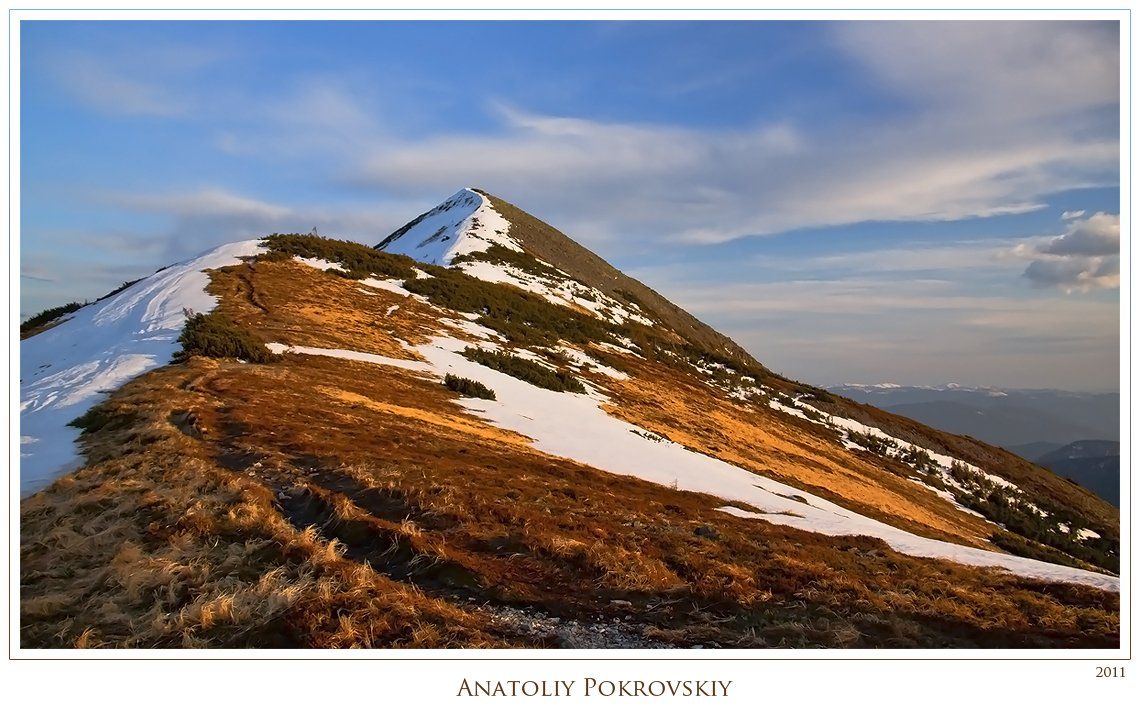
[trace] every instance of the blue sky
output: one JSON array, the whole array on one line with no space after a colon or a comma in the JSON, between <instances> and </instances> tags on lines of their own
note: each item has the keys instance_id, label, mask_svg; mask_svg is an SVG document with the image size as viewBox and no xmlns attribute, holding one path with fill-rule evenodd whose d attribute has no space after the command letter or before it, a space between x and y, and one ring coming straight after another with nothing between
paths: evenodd
<instances>
[{"instance_id":1,"label":"blue sky","mask_svg":"<svg viewBox=\"0 0 1140 719\"><path fill-rule=\"evenodd\" d=\"M730 335L777 371L819 384L884 381L1115 390L1119 371L1119 38L1114 23L733 23L35 22L23 24L21 41L22 315L76 298L87 298L215 245L271 232L309 229L370 244L464 185L484 188L538 215Z\"/></svg>"}]
</instances>

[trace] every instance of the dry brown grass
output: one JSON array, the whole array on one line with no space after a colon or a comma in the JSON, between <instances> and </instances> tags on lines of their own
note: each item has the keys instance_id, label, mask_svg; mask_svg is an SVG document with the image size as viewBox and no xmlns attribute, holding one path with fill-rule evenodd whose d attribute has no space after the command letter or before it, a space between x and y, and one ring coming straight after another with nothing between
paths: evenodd
<instances>
[{"instance_id":1,"label":"dry brown grass","mask_svg":"<svg viewBox=\"0 0 1140 719\"><path fill-rule=\"evenodd\" d=\"M413 357L395 338L414 344L424 341L438 326L437 319L448 314L414 298L372 287L309 267L292 260L247 263L212 271L209 292L220 297L220 311L259 336L263 341L317 347L350 347L359 351L403 358ZM392 305L399 308L388 314Z\"/></svg>"},{"instance_id":2,"label":"dry brown grass","mask_svg":"<svg viewBox=\"0 0 1140 719\"><path fill-rule=\"evenodd\" d=\"M625 598L660 637L683 644L714 641L727 646L1108 646L1117 643L1117 597L1096 590L1034 584L1003 575L898 555L877 540L826 537L716 512L721 500L614 475L543 455L494 429L473 442L471 428L440 386L387 367L354 365L324 357L297 356L267 367L201 360L145 375L116 394L107 407L135 418L126 429L88 435L90 466L66 478L22 506L22 639L25 646L486 646L534 643L535 639L489 628L485 614L455 606L461 595L495 603L535 605L570 618L614 614L609 600ZM337 385L355 400L331 402L318 388ZM696 527L714 527L716 539L696 535Z\"/></svg>"},{"instance_id":3,"label":"dry brown grass","mask_svg":"<svg viewBox=\"0 0 1140 719\"><path fill-rule=\"evenodd\" d=\"M219 465L212 444L187 436L170 421L171 414L189 412L197 418L195 425L209 437L215 431L207 419L218 409L188 387L191 378L209 375L217 363L194 359L188 365L156 372L135 383L109 404L111 409L135 418L128 428L113 432L101 431L86 438L91 464L24 502L21 508L21 637L23 646L229 647L240 646L493 646L498 643L483 632L481 618L423 594L413 586L392 580L344 556L344 547L324 539L316 531L292 526L281 513L273 489L257 479Z\"/></svg>"}]
</instances>

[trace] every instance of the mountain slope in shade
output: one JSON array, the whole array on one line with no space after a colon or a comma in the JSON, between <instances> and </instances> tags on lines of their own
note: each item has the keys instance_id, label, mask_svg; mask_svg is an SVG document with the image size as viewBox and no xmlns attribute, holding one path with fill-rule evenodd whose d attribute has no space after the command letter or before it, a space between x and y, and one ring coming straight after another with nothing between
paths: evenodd
<instances>
[{"instance_id":1,"label":"mountain slope in shade","mask_svg":"<svg viewBox=\"0 0 1140 719\"><path fill-rule=\"evenodd\" d=\"M1118 641L1119 514L1089 492L998 449L936 430L773 374L725 338L533 217L486 193L465 189L380 243L393 254L313 235L274 235L182 275L171 290L205 287L216 324L196 348L212 355L118 377L119 389L83 415L85 465L22 502L22 641L35 646L710 646L1111 646ZM93 329L74 317L51 329L57 366L82 366L88 354L67 338ZM275 351L276 362L238 362L229 354L250 341ZM121 303L147 303L148 284L121 292ZM52 382L72 392L82 388L65 373ZM563 629L569 622L590 626L585 636ZM43 437L43 450L70 438Z\"/></svg>"},{"instance_id":2,"label":"mountain slope in shade","mask_svg":"<svg viewBox=\"0 0 1140 719\"><path fill-rule=\"evenodd\" d=\"M1062 447L1064 445L1054 442L1030 442L1025 444L1015 445L1011 445L1004 447L1009 451L1021 457L1034 462L1040 457L1046 454Z\"/></svg>"},{"instance_id":3,"label":"mountain slope in shade","mask_svg":"<svg viewBox=\"0 0 1140 719\"><path fill-rule=\"evenodd\" d=\"M1091 440L1082 440L1041 455L1036 459L1037 463L1049 469L1060 476L1069 478L1094 492L1118 508L1120 504L1120 447L1119 442Z\"/></svg>"},{"instance_id":4,"label":"mountain slope in shade","mask_svg":"<svg viewBox=\"0 0 1140 719\"><path fill-rule=\"evenodd\" d=\"M1120 455L1120 443L1115 441L1097 440L1080 440L1037 457L1038 462L1049 464L1059 461L1092 458L1106 458Z\"/></svg>"}]
</instances>

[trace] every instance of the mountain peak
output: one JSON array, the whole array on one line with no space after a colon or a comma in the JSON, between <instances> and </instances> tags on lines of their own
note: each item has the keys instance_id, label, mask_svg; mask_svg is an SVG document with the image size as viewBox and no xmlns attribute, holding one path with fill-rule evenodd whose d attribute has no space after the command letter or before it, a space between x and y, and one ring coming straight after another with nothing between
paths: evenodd
<instances>
[{"instance_id":1,"label":"mountain peak","mask_svg":"<svg viewBox=\"0 0 1140 719\"><path fill-rule=\"evenodd\" d=\"M522 252L522 248L512 240L509 233L510 223L497 212L486 195L472 188L463 188L435 207L422 214L394 232L377 245L377 249L409 256L418 261L438 265L450 265L459 257L489 250L495 244L516 252Z\"/></svg>"},{"instance_id":2,"label":"mountain peak","mask_svg":"<svg viewBox=\"0 0 1140 719\"><path fill-rule=\"evenodd\" d=\"M408 256L422 262L451 266L484 281L509 284L538 295L555 304L572 306L603 319L621 321L627 319L647 326L658 322L696 348L758 370L764 367L739 345L639 281L629 277L595 253L551 225L507 201L481 189L468 187L412 220L375 245L376 249Z\"/></svg>"}]
</instances>

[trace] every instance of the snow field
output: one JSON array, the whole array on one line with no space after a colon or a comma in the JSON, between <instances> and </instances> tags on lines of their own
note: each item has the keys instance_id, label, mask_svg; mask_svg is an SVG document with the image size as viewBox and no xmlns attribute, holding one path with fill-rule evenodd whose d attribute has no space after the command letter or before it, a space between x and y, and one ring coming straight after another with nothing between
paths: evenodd
<instances>
[{"instance_id":1,"label":"snow field","mask_svg":"<svg viewBox=\"0 0 1140 719\"><path fill-rule=\"evenodd\" d=\"M265 252L256 239L220 246L184 263L176 264L140 281L112 297L74 312L61 325L20 342L20 425L21 439L20 496L27 496L50 484L56 477L82 465L76 442L81 431L67 425L102 400L103 396L150 369L168 363L178 348L177 339L186 320L186 311L205 313L214 309L217 299L207 293L208 277L203 270L238 264L245 257Z\"/></svg>"}]
</instances>

